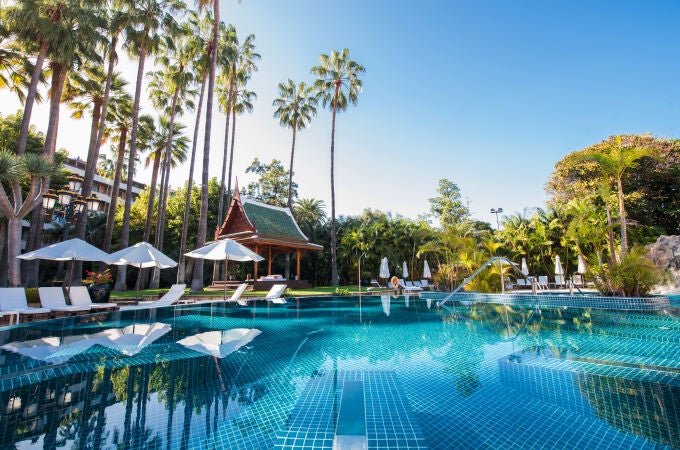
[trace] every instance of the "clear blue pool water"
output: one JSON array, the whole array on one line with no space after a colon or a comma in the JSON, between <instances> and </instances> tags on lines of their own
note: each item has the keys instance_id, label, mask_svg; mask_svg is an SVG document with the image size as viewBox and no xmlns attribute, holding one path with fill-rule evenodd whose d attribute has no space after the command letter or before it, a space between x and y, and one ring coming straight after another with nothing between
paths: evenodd
<instances>
[{"instance_id":1,"label":"clear blue pool water","mask_svg":"<svg viewBox=\"0 0 680 450\"><path fill-rule=\"evenodd\" d=\"M572 308L541 308L480 304L439 309L430 301L413 297L294 298L284 305L257 304L247 307L215 304L100 314L0 329L0 448L243 448L332 448L344 382L358 381L363 390L364 408L348 408L366 417L342 417L350 429L363 430L369 448L680 448L680 310L674 307L648 313ZM223 348L209 347L216 335Z\"/></svg>"}]
</instances>

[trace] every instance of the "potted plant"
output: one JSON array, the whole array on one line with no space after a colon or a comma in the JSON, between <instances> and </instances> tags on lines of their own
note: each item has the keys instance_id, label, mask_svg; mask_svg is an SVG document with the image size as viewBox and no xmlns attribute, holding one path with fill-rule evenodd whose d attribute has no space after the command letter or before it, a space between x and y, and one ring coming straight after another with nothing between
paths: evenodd
<instances>
[{"instance_id":1,"label":"potted plant","mask_svg":"<svg viewBox=\"0 0 680 450\"><path fill-rule=\"evenodd\" d=\"M83 285L87 286L92 301L96 303L105 303L109 300L111 289L112 276L110 270L107 269L101 272L86 271L86 277L83 281L82 279Z\"/></svg>"}]
</instances>

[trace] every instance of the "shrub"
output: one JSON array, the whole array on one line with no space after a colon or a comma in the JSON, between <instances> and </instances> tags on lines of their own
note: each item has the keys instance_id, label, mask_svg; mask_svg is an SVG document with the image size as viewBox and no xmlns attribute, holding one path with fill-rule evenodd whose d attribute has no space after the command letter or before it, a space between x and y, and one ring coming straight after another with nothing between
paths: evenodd
<instances>
[{"instance_id":1,"label":"shrub","mask_svg":"<svg viewBox=\"0 0 680 450\"><path fill-rule=\"evenodd\" d=\"M293 297L294 295L293 291L289 288L286 288L282 294L281 296L285 298L286 297Z\"/></svg>"},{"instance_id":2,"label":"shrub","mask_svg":"<svg viewBox=\"0 0 680 450\"><path fill-rule=\"evenodd\" d=\"M589 277L601 294L606 296L641 297L649 295L652 288L662 280L662 272L652 261L643 255L644 249L640 247L634 247L622 261L602 264L601 266L591 266L593 272Z\"/></svg>"},{"instance_id":3,"label":"shrub","mask_svg":"<svg viewBox=\"0 0 680 450\"><path fill-rule=\"evenodd\" d=\"M38 291L38 288L26 288L25 290L27 301L28 304L33 306L34 305L40 306L41 304Z\"/></svg>"},{"instance_id":4,"label":"shrub","mask_svg":"<svg viewBox=\"0 0 680 450\"><path fill-rule=\"evenodd\" d=\"M351 293L350 292L348 288L342 288L336 287L334 294L334 295L341 296L347 296Z\"/></svg>"},{"instance_id":5,"label":"shrub","mask_svg":"<svg viewBox=\"0 0 680 450\"><path fill-rule=\"evenodd\" d=\"M108 284L112 282L112 275L109 268L101 272L86 271L86 278L82 280L83 285L98 284Z\"/></svg>"}]
</instances>

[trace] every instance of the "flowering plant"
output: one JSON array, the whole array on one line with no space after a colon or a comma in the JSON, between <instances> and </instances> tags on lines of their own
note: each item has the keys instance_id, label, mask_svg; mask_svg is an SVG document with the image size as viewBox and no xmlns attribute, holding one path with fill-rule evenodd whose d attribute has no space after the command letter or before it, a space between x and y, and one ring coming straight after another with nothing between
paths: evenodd
<instances>
[{"instance_id":1,"label":"flowering plant","mask_svg":"<svg viewBox=\"0 0 680 450\"><path fill-rule=\"evenodd\" d=\"M107 269L101 272L86 271L86 277L83 281L83 284L87 285L92 284L109 284L112 280L112 276L110 271L111 270Z\"/></svg>"}]
</instances>

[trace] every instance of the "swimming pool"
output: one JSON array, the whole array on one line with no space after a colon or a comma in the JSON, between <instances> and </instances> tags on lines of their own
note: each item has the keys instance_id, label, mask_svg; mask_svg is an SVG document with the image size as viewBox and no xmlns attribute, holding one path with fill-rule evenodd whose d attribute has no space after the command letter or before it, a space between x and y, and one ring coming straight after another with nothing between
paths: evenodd
<instances>
[{"instance_id":1,"label":"swimming pool","mask_svg":"<svg viewBox=\"0 0 680 450\"><path fill-rule=\"evenodd\" d=\"M680 312L676 307L646 313L560 307L535 309L513 305L479 304L438 309L430 299L385 296L289 299L288 304L239 307L218 303L110 313L42 322L0 329L0 447L25 448L332 448L345 383L354 381L364 394L362 413L340 419L362 425L369 448L640 448L680 447Z\"/></svg>"}]
</instances>

